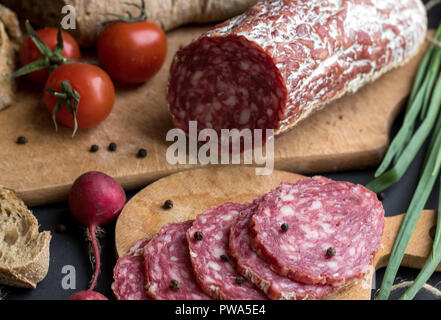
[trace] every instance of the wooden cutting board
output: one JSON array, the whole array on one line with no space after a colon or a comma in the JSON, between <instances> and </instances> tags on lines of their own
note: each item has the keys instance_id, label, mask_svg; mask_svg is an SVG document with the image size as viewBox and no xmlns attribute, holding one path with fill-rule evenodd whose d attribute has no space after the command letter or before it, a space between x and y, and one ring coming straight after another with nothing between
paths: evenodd
<instances>
[{"instance_id":1,"label":"wooden cutting board","mask_svg":"<svg viewBox=\"0 0 441 320\"><path fill-rule=\"evenodd\" d=\"M127 189L139 188L154 180L178 171L198 167L189 165L169 165L165 157L167 148L171 143L165 141L166 133L173 128L165 100L166 88L169 67L175 51L202 33L208 27L187 27L168 33L169 47L167 61L159 74L146 84L134 87L118 86L115 108L109 118L96 128L79 132L75 138L71 139L71 129L63 128L56 134L50 117L42 105L41 91L26 81L22 81L15 101L10 108L0 113L0 184L13 189L30 205L35 205L64 200L73 181L82 173L93 170L102 171L114 177ZM275 141L275 168L305 173L366 168L377 164L383 155L387 146L389 129L411 87L411 83L423 51L404 67L387 74L374 83L364 88L354 95L350 95L334 103L316 114L289 133ZM144 159L135 158L139 148L148 149L148 157ZM22 135L26 136L30 142L25 145L16 145L15 140ZM117 142L118 152L108 152L106 148L110 142ZM87 152L92 144L98 144L101 150L95 154Z\"/></svg>"},{"instance_id":2,"label":"wooden cutting board","mask_svg":"<svg viewBox=\"0 0 441 320\"><path fill-rule=\"evenodd\" d=\"M281 171L274 171L272 175L266 176L256 176L253 168L237 167L230 168L211 168L194 170L178 173L159 180L142 190L129 201L123 210L116 224L115 236L116 248L118 256L124 255L137 240L144 238L150 238L154 235L167 223L178 222L194 219L200 213L213 206L217 206L227 201L240 202L250 202L256 196L263 195L284 181L293 183L301 179L302 175ZM402 222L404 215L387 217L381 247L374 260L371 272L363 279L352 286L337 293L329 298L338 299L366 300L371 299L372 278L374 271L386 266L396 237ZM436 223L437 216L435 211L424 211L421 215L402 262L402 266L413 268L422 268L431 251L433 241L430 235L430 230ZM174 205L172 209L164 210L162 205L166 199L171 199ZM437 270L441 271L441 264Z\"/></svg>"}]
</instances>

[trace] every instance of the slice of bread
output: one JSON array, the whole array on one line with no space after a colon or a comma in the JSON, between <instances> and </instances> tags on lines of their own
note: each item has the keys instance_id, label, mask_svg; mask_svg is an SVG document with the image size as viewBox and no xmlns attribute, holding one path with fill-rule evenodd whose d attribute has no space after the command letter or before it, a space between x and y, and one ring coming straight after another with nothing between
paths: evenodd
<instances>
[{"instance_id":1,"label":"slice of bread","mask_svg":"<svg viewBox=\"0 0 441 320\"><path fill-rule=\"evenodd\" d=\"M13 191L0 186L0 284L19 287L30 288L36 288L37 283L44 279L48 271L49 263L49 250L51 235L48 231L39 233L39 227L37 219L21 200L17 197Z\"/></svg>"}]
</instances>

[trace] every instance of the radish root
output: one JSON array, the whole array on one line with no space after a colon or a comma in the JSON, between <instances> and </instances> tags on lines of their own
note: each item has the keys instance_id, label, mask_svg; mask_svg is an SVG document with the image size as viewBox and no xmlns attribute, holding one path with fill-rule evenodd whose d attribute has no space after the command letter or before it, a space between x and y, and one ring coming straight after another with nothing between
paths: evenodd
<instances>
[{"instance_id":1,"label":"radish root","mask_svg":"<svg viewBox=\"0 0 441 320\"><path fill-rule=\"evenodd\" d=\"M93 290L96 286L98 277L100 272L100 254L101 250L98 238L104 236L104 229L92 226L89 228L91 229L87 228L86 235L89 242L89 255L92 266L93 266L94 274L90 282L89 290Z\"/></svg>"}]
</instances>

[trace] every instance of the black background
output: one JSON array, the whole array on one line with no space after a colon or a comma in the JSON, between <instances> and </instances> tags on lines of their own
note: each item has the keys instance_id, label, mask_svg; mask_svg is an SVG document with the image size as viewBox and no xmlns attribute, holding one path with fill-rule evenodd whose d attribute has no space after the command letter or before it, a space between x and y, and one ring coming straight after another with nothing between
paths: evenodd
<instances>
[{"instance_id":1,"label":"black background","mask_svg":"<svg viewBox=\"0 0 441 320\"><path fill-rule=\"evenodd\" d=\"M85 239L84 228L73 219L65 202L64 203L32 208L41 225L41 230L48 230L52 233L50 265L49 272L45 280L41 282L35 290L6 287L0 287L4 299L8 300L51 299L66 299L76 291L87 289L88 284L92 271L88 255L88 245ZM406 211L416 185L420 167L425 149L423 149L403 179L396 185L390 188L385 194L385 198L383 202L387 216L399 214ZM110 287L112 280L112 269L116 262L114 240L114 224L105 227L106 235L101 241L102 249L102 270L96 290L113 300L113 295ZM369 170L352 172L333 173L323 175L338 180L346 180L354 183L367 184L373 177L374 168ZM63 275L61 271L64 265L73 265L76 270L76 290L64 290L61 285ZM441 20L441 6L431 10L429 16L431 28L436 28ZM401 268L396 282L414 279L417 274L416 270ZM439 190L438 184L426 207L428 209L436 209ZM429 283L434 286L441 282L441 272L432 276ZM436 298L424 290L417 295L416 299L432 299ZM376 275L377 289L380 286L384 270L379 270ZM63 233L56 233L57 224L64 224L68 229ZM399 117L396 122L392 131L391 136L395 133L403 118ZM399 297L399 293L395 293L393 298ZM135 193L130 193L129 198Z\"/></svg>"}]
</instances>

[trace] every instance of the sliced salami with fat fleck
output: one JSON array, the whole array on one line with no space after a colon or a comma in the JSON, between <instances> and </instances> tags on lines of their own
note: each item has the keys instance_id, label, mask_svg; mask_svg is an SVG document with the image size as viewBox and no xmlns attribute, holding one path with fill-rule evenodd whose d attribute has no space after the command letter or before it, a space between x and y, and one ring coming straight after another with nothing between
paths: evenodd
<instances>
[{"instance_id":1,"label":"sliced salami with fat fleck","mask_svg":"<svg viewBox=\"0 0 441 320\"><path fill-rule=\"evenodd\" d=\"M273 299L282 300L319 299L327 296L339 288L329 285L309 285L294 281L280 275L271 270L270 265L253 251L251 247L249 231L249 224L257 204L248 208L240 214L231 227L229 245L231 255L235 260L238 272L265 292L269 298Z\"/></svg>"},{"instance_id":2,"label":"sliced salami with fat fleck","mask_svg":"<svg viewBox=\"0 0 441 320\"><path fill-rule=\"evenodd\" d=\"M229 230L234 219L238 216L239 212L249 207L249 204L227 203L219 207L210 209L197 217L193 225L187 232L187 239L190 251L191 260L197 280L204 291L215 299L236 300L263 300L267 299L265 294L249 283L238 273L236 272L231 260L228 256Z\"/></svg>"},{"instance_id":3,"label":"sliced salami with fat fleck","mask_svg":"<svg viewBox=\"0 0 441 320\"><path fill-rule=\"evenodd\" d=\"M275 271L296 281L313 284L330 284L338 286L352 279L360 278L368 272L374 256L380 246L384 225L384 208L375 194L364 187L346 182L338 182L322 177L305 178L294 184L284 183L263 198L251 219L250 229L253 249L269 262Z\"/></svg>"},{"instance_id":4,"label":"sliced salami with fat fleck","mask_svg":"<svg viewBox=\"0 0 441 320\"><path fill-rule=\"evenodd\" d=\"M194 277L187 244L186 239L186 232L192 224L192 220L180 223L169 224L163 227L158 235L152 238L150 242L144 248L144 257L145 259L147 291L150 296L157 300L207 300L212 299L200 289Z\"/></svg>"},{"instance_id":5,"label":"sliced salami with fat fleck","mask_svg":"<svg viewBox=\"0 0 441 320\"><path fill-rule=\"evenodd\" d=\"M115 296L119 300L150 300L146 293L145 286L144 264L143 251L144 246L148 243L148 239L142 239L137 242L127 255L119 258L114 268L114 281L111 286Z\"/></svg>"}]
</instances>

